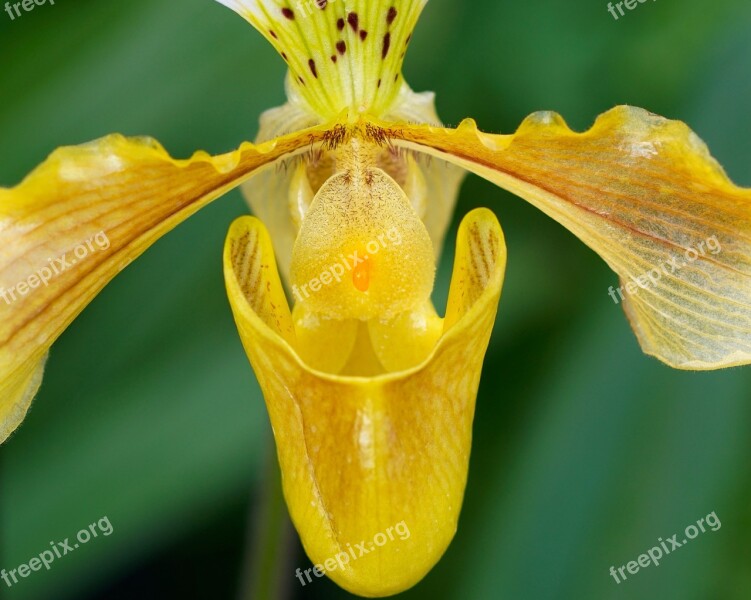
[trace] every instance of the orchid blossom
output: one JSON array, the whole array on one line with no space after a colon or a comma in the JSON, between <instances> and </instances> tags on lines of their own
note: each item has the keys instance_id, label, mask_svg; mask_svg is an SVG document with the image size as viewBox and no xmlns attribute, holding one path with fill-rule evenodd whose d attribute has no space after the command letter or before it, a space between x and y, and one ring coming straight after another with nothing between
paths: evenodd
<instances>
[{"instance_id":1,"label":"orchid blossom","mask_svg":"<svg viewBox=\"0 0 751 600\"><path fill-rule=\"evenodd\" d=\"M455 534L467 477L476 394L504 278L506 250L501 227L491 211L479 208L465 216L459 229L448 303L441 318L431 302L436 266L465 172L474 173L524 198L564 226L600 255L634 292L622 297L625 311L643 351L678 369L713 369L751 363L751 190L734 186L700 140L687 126L626 105L607 111L584 133L573 132L555 112L532 113L511 136L482 133L469 118L455 129L441 126L431 93L414 93L401 76L402 63L426 0L316 0L307 6L283 0L218 0L251 23L274 46L288 66L286 105L264 112L257 141L216 157L199 151L188 160L173 159L155 140L112 135L83 145L58 149L17 186L0 192L0 443L19 426L40 386L49 349L64 330L107 283L165 233L231 189L241 186L255 216L242 216L230 226L223 257L227 291L242 342L263 391L275 437L287 507L309 557L319 565L403 521L411 534L362 554L328 576L345 589L364 596L388 596L413 586L436 564ZM661 268L711 238L721 243L721 253L701 253L678 269ZM84 259L56 263L101 234L108 244Z\"/></svg>"}]
</instances>

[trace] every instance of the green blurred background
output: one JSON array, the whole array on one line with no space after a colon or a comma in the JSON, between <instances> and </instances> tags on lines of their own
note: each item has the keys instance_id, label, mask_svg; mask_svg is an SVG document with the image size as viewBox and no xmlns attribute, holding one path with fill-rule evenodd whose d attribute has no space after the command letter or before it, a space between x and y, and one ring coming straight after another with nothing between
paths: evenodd
<instances>
[{"instance_id":1,"label":"green blurred background","mask_svg":"<svg viewBox=\"0 0 751 600\"><path fill-rule=\"evenodd\" d=\"M474 177L464 185L456 220L474 206L491 206L504 226L509 252L507 280L479 394L469 481L458 534L442 561L404 599L636 599L739 600L751 597L751 368L711 373L677 372L642 354L622 312L606 293L617 277L573 236L524 202ZM260 393L236 334L223 287L221 250L229 222L246 209L237 190L200 213L157 244L112 283L54 346L44 385L25 424L0 451L0 568L10 569L106 515L115 533L95 540L10 589L0 582L0 597L16 599L235 598L247 568L246 539L255 535L250 516L257 507L270 429ZM586 129L598 114L616 104L633 104L691 124L736 182L751 187L751 7L747 0L649 1L615 22L602 0L512 2L431 0L404 65L406 78L416 90L436 90L440 115L449 125L473 115L484 130L511 132L530 111L556 109L575 129ZM210 0L56 0L13 21L0 12L0 185L12 186L57 146L83 142L113 132L157 137L173 155L184 157L199 148L222 153L255 136L259 112L283 102L283 63L261 37L232 12ZM607 573L715 510L723 527L699 538L618 586ZM290 570L290 598L351 598L326 579L301 588ZM442 268L437 297L446 296L448 254ZM296 540L294 566L310 566Z\"/></svg>"}]
</instances>

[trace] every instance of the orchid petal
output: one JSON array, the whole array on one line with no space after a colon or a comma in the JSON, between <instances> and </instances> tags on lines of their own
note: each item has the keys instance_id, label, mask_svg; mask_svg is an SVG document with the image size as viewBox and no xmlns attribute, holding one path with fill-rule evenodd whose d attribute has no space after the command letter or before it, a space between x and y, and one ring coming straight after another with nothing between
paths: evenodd
<instances>
[{"instance_id":1,"label":"orchid petal","mask_svg":"<svg viewBox=\"0 0 751 600\"><path fill-rule=\"evenodd\" d=\"M637 108L622 106L601 115L589 131L575 134L556 113L537 113L527 118L514 135L492 135L478 131L473 121L467 119L457 130L408 125L384 125L382 134L397 144L450 161L519 195L568 228L596 252L621 276L621 288L609 290L615 301L621 301L644 351L677 368L699 370L751 363L751 190L735 187L695 133L681 122L671 121Z\"/></svg>"},{"instance_id":2,"label":"orchid petal","mask_svg":"<svg viewBox=\"0 0 751 600\"><path fill-rule=\"evenodd\" d=\"M173 160L155 140L114 135L84 145L58 149L16 188L0 189L0 443L6 439L22 420L41 382L44 361L50 346L105 285L155 241L192 214L266 165L300 150L324 135L321 129L310 129L257 147L246 143L233 153L212 157L201 151L188 160Z\"/></svg>"},{"instance_id":3,"label":"orchid petal","mask_svg":"<svg viewBox=\"0 0 751 600\"><path fill-rule=\"evenodd\" d=\"M401 71L402 62L416 23L427 0L308 0L301 2L282 0L217 0L246 19L274 46L290 67L288 85L308 111L330 121L346 110L358 115L364 111L382 117L398 98L403 82Z\"/></svg>"}]
</instances>

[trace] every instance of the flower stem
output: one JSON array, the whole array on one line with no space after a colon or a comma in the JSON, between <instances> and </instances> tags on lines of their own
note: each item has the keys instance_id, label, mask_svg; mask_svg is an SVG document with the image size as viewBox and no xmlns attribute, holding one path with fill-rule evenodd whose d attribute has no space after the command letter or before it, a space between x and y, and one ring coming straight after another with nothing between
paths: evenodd
<instances>
[{"instance_id":1,"label":"flower stem","mask_svg":"<svg viewBox=\"0 0 751 600\"><path fill-rule=\"evenodd\" d=\"M260 492L250 504L244 563L247 567L243 571L239 600L286 600L290 594L290 582L294 578L292 562L294 554L294 531L288 515L282 491L281 476L273 439L266 446L264 471Z\"/></svg>"}]
</instances>

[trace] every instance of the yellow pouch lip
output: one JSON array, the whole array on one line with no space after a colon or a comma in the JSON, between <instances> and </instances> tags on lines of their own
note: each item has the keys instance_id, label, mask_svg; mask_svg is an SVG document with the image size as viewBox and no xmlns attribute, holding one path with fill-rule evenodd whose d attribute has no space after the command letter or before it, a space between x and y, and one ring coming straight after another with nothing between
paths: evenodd
<instances>
[{"instance_id":1,"label":"yellow pouch lip","mask_svg":"<svg viewBox=\"0 0 751 600\"><path fill-rule=\"evenodd\" d=\"M295 332L276 268L269 237L262 223L254 217L242 217L231 226L224 253L227 287L240 335L263 392L276 442L286 502L309 558L318 566L362 540L367 540L403 521L411 532L409 539L395 540L339 570L327 567L326 574L341 587L362 596L379 597L398 593L416 584L440 559L456 532L467 477L476 397L483 360L491 334L505 269L505 246L499 224L489 209L478 209L466 217L459 230L454 272L447 310L449 327L425 360L410 369L369 377L333 375L312 369L294 352Z\"/></svg>"}]
</instances>

